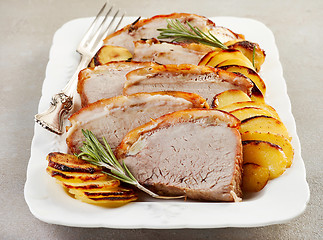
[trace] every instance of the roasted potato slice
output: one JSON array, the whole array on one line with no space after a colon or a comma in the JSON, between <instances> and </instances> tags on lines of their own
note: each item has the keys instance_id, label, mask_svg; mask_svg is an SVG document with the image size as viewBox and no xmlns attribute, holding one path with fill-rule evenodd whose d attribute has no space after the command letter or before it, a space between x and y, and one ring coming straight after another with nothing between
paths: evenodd
<instances>
[{"instance_id":1,"label":"roasted potato slice","mask_svg":"<svg viewBox=\"0 0 323 240\"><path fill-rule=\"evenodd\" d=\"M221 107L232 104L232 103L246 101L251 101L250 97L244 92L240 90L231 89L220 93L216 95L215 96L212 103L212 107L218 108Z\"/></svg>"},{"instance_id":2,"label":"roasted potato slice","mask_svg":"<svg viewBox=\"0 0 323 240\"><path fill-rule=\"evenodd\" d=\"M238 50L232 49L225 49L227 50L223 50L215 54L208 59L208 57L205 58L209 60L207 61L205 61L203 57L199 64L200 65L204 65L214 67L218 67L218 65L228 60L232 60L236 59L241 65L243 61L243 66L247 66L252 69L253 69L252 63L250 61L247 57L243 55L243 53ZM233 62L228 64L229 65L235 64Z\"/></svg>"},{"instance_id":3,"label":"roasted potato slice","mask_svg":"<svg viewBox=\"0 0 323 240\"><path fill-rule=\"evenodd\" d=\"M280 119L278 114L274 108L267 104L259 102L251 101L249 101L245 102L240 102L234 103L217 109L222 110L229 112L234 110L237 109L245 107L255 107L264 109L270 112L275 118L279 120Z\"/></svg>"},{"instance_id":4,"label":"roasted potato slice","mask_svg":"<svg viewBox=\"0 0 323 240\"><path fill-rule=\"evenodd\" d=\"M260 108L252 107L246 107L238 109L228 112L230 113L236 117L241 121L251 117L258 116L272 116L272 114L268 111L264 109Z\"/></svg>"},{"instance_id":5,"label":"roasted potato slice","mask_svg":"<svg viewBox=\"0 0 323 240\"><path fill-rule=\"evenodd\" d=\"M268 167L264 167L257 164L251 163L247 163L243 165L243 167L242 188L243 192L258 192L263 189L266 185L269 179L269 175L270 175Z\"/></svg>"},{"instance_id":6,"label":"roasted potato slice","mask_svg":"<svg viewBox=\"0 0 323 240\"><path fill-rule=\"evenodd\" d=\"M60 184L66 188L71 189L94 189L113 188L117 187L120 185L120 181L116 179L112 178L106 180L82 182L76 182L63 181L59 181Z\"/></svg>"},{"instance_id":7,"label":"roasted potato slice","mask_svg":"<svg viewBox=\"0 0 323 240\"><path fill-rule=\"evenodd\" d=\"M224 45L228 46L227 47L241 41L244 41L244 37L243 39L241 38L242 39L238 38L240 39L236 39L225 42Z\"/></svg>"},{"instance_id":8,"label":"roasted potato slice","mask_svg":"<svg viewBox=\"0 0 323 240\"><path fill-rule=\"evenodd\" d=\"M269 168L269 179L273 179L278 177L283 174L286 169L287 161L286 157L283 152L281 148L277 145L264 141L250 140L241 142L243 143L243 159L244 163L252 163L257 164L261 166Z\"/></svg>"},{"instance_id":9,"label":"roasted potato slice","mask_svg":"<svg viewBox=\"0 0 323 240\"><path fill-rule=\"evenodd\" d=\"M47 170L48 174L60 181L65 182L76 183L80 183L96 181L108 180L107 175L101 172L95 173L88 173L80 172L82 173L76 172L68 172L55 169L51 167L47 167L46 172Z\"/></svg>"},{"instance_id":10,"label":"roasted potato slice","mask_svg":"<svg viewBox=\"0 0 323 240\"><path fill-rule=\"evenodd\" d=\"M276 134L280 134L287 138L287 139L291 140L291 138L286 128L283 123L275 118L268 116L256 116L254 117L248 118L242 121L241 122L240 131L241 133L254 131L267 133L268 132Z\"/></svg>"},{"instance_id":11,"label":"roasted potato slice","mask_svg":"<svg viewBox=\"0 0 323 240\"><path fill-rule=\"evenodd\" d=\"M254 68L258 73L260 69L262 64L264 63L266 54L265 53L260 47L257 43L253 43L248 41L239 41L229 46L228 45L229 49L235 49L241 51L250 61L250 62L254 64ZM255 54L254 52L255 49Z\"/></svg>"},{"instance_id":12,"label":"roasted potato slice","mask_svg":"<svg viewBox=\"0 0 323 240\"><path fill-rule=\"evenodd\" d=\"M221 49L217 50L216 50L208 52L207 54L203 56L198 65L202 65L204 66L208 63L210 59L221 51Z\"/></svg>"},{"instance_id":13,"label":"roasted potato slice","mask_svg":"<svg viewBox=\"0 0 323 240\"><path fill-rule=\"evenodd\" d=\"M235 73L239 73L247 77L252 81L254 85L252 89L252 93L251 98L252 101L263 102L264 104L264 96L266 91L266 87L264 82L257 73L252 69L244 66L232 65L228 65L226 66L221 66L220 68L227 71Z\"/></svg>"},{"instance_id":14,"label":"roasted potato slice","mask_svg":"<svg viewBox=\"0 0 323 240\"><path fill-rule=\"evenodd\" d=\"M52 152L47 155L48 165L48 166L60 171L67 172L75 172L94 173L101 173L102 168L89 163L80 159L73 155L56 152Z\"/></svg>"},{"instance_id":15,"label":"roasted potato slice","mask_svg":"<svg viewBox=\"0 0 323 240\"><path fill-rule=\"evenodd\" d=\"M252 92L250 97L252 101L263 103L265 103L264 95L263 94L254 83L253 89L252 87Z\"/></svg>"},{"instance_id":16,"label":"roasted potato slice","mask_svg":"<svg viewBox=\"0 0 323 240\"><path fill-rule=\"evenodd\" d=\"M105 45L106 46L102 46L98 52L96 54L91 61L89 65L90 67L94 67L100 65L110 62L115 61L123 61L128 60L132 58L132 54L125 48L117 46Z\"/></svg>"},{"instance_id":17,"label":"roasted potato slice","mask_svg":"<svg viewBox=\"0 0 323 240\"><path fill-rule=\"evenodd\" d=\"M258 88L262 93L264 96L266 92L266 87L265 83L261 77L259 76L257 72L256 72L252 69L247 67L235 65L230 65L226 66L222 66L221 69L231 72L238 73L240 73L244 75L250 79Z\"/></svg>"},{"instance_id":18,"label":"roasted potato slice","mask_svg":"<svg viewBox=\"0 0 323 240\"><path fill-rule=\"evenodd\" d=\"M226 60L222 62L215 66L215 67L220 68L225 66L236 65L247 67L250 67L250 63L241 59L230 59Z\"/></svg>"},{"instance_id":19,"label":"roasted potato slice","mask_svg":"<svg viewBox=\"0 0 323 240\"><path fill-rule=\"evenodd\" d=\"M107 207L118 207L127 203L133 201L137 200L137 196L134 191L133 189L122 187L116 187L118 188L114 188L103 190L85 190L73 189L69 189L69 192L74 195L76 199L80 200L86 203L103 205Z\"/></svg>"},{"instance_id":20,"label":"roasted potato slice","mask_svg":"<svg viewBox=\"0 0 323 240\"><path fill-rule=\"evenodd\" d=\"M252 131L248 132L245 132L241 134L242 139L243 141L250 140L259 140L266 141L272 143L281 147L287 159L287 166L285 167L290 167L292 163L294 155L294 150L289 140L283 136L279 134L270 133L263 132Z\"/></svg>"}]
</instances>

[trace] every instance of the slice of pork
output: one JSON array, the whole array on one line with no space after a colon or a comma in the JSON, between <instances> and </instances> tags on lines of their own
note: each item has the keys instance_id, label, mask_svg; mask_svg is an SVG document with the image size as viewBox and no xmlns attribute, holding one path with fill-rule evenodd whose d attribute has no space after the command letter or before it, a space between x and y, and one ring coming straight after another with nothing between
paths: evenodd
<instances>
[{"instance_id":1,"label":"slice of pork","mask_svg":"<svg viewBox=\"0 0 323 240\"><path fill-rule=\"evenodd\" d=\"M128 131L145 123L152 119L157 118L165 114L183 109L208 107L207 103L199 95L179 92L160 92L158 93L141 93L128 96L119 96L108 99L103 99L88 105L77 112L70 117L69 120L71 124L67 132L67 137L66 141L69 148L70 152L75 153L79 152L79 148L84 140L85 140L81 130L83 129L92 131L100 141L104 136L113 150L121 141Z\"/></svg>"},{"instance_id":2,"label":"slice of pork","mask_svg":"<svg viewBox=\"0 0 323 240\"><path fill-rule=\"evenodd\" d=\"M151 18L140 20L132 24L128 25L120 30L108 36L104 41L104 45L111 45L125 47L132 53L134 52L134 46L133 42L142 39L146 39L157 38L160 33L157 29L163 28L167 28L167 19L177 19L186 26L185 22L189 22L192 26L200 28L203 31L207 32L209 31L223 43L233 40L238 39L245 39L242 35L235 33L228 29L223 27L217 26L210 20L205 17L193 14L183 13L174 13L167 15L158 15ZM169 41L173 39L163 39L166 41Z\"/></svg>"},{"instance_id":3,"label":"slice of pork","mask_svg":"<svg viewBox=\"0 0 323 240\"><path fill-rule=\"evenodd\" d=\"M155 62L161 64L191 64L198 65L198 64L203 56L214 49L214 48L205 45L193 43L180 43L161 42L156 39L151 39L147 40L142 40L134 42L135 47L134 52L133 59L131 59L135 61L148 62Z\"/></svg>"},{"instance_id":4,"label":"slice of pork","mask_svg":"<svg viewBox=\"0 0 323 240\"><path fill-rule=\"evenodd\" d=\"M154 65L154 63L146 62L145 63L139 62L131 62L121 61L119 62L112 62L92 68L87 68L80 71L78 78L78 83L77 90L81 98L81 103L83 107L87 105L103 98L109 98L117 96L122 94L123 87L126 80L126 74L131 71L140 68Z\"/></svg>"},{"instance_id":5,"label":"slice of pork","mask_svg":"<svg viewBox=\"0 0 323 240\"><path fill-rule=\"evenodd\" d=\"M242 168L242 147L240 134L238 130L240 121L230 114L216 110L203 110L191 109L173 113L163 116L135 129L127 134L115 152L120 162L124 161L130 171L141 184L155 192L164 195L184 195L192 199L212 201L239 201L242 196L241 188Z\"/></svg>"},{"instance_id":6,"label":"slice of pork","mask_svg":"<svg viewBox=\"0 0 323 240\"><path fill-rule=\"evenodd\" d=\"M124 86L123 95L132 94L140 92L171 91L181 91L195 93L206 99L209 104L211 104L212 100L215 95L227 90L234 89L242 90L250 96L253 85L251 81L245 76L206 66L198 66L186 64L180 65L158 65L151 67L146 67L129 72L126 76L127 80Z\"/></svg>"}]
</instances>

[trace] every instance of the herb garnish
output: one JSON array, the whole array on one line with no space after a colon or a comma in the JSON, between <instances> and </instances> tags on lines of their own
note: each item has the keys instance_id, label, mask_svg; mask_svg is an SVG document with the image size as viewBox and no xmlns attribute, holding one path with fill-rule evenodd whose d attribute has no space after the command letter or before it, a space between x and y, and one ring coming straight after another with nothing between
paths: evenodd
<instances>
[{"instance_id":1,"label":"herb garnish","mask_svg":"<svg viewBox=\"0 0 323 240\"><path fill-rule=\"evenodd\" d=\"M207 45L223 49L228 49L228 47L222 43L209 31L208 30L208 34L205 33L197 27L193 27L190 23L186 21L186 25L190 28L185 27L178 19L173 20L167 19L167 28L165 29L158 29L156 30L160 31L160 35L156 38L161 39L172 38L173 40L174 41L179 42L187 40L192 40L192 41L201 43Z\"/></svg>"},{"instance_id":2,"label":"herb garnish","mask_svg":"<svg viewBox=\"0 0 323 240\"><path fill-rule=\"evenodd\" d=\"M86 140L83 143L83 147L80 147L81 153L76 155L78 157L92 164L99 166L104 167L110 170L110 172L102 171L106 174L115 178L121 181L135 186L139 189L145 192L154 198L167 199L181 198L186 196L174 196L176 197L161 196L152 192L140 184L131 173L123 161L121 165L114 155L111 148L103 136L103 140L104 146L103 146L91 131L82 129L82 132Z\"/></svg>"},{"instance_id":3,"label":"herb garnish","mask_svg":"<svg viewBox=\"0 0 323 240\"><path fill-rule=\"evenodd\" d=\"M252 62L253 67L255 68L255 56L256 48L254 44L253 49Z\"/></svg>"}]
</instances>

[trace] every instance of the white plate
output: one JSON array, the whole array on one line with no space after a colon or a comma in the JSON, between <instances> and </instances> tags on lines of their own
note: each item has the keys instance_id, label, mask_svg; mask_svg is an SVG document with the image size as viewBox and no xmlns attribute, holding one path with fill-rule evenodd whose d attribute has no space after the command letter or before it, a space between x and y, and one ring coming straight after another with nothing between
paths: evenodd
<instances>
[{"instance_id":1,"label":"white plate","mask_svg":"<svg viewBox=\"0 0 323 240\"><path fill-rule=\"evenodd\" d=\"M247 40L257 42L266 51L267 57L260 73L267 85L267 91L266 102L276 109L293 138L292 143L295 150L294 164L280 177L270 181L266 187L260 193L248 196L241 203L216 203L173 201L156 201L134 202L122 207L111 209L83 203L70 197L45 171L47 165L46 156L50 151L64 151L64 139L48 132L36 124L31 149L31 155L27 171L27 178L24 191L26 201L33 215L39 219L49 223L82 227L140 228L160 228L164 229L179 228L208 228L231 227L251 227L282 223L292 219L303 212L309 199L309 192L304 165L301 155L300 143L296 131L295 121L291 112L291 104L288 96L276 45L273 34L266 26L259 22L251 19L228 17L216 17L211 18L215 23L229 28L238 33L244 34ZM75 49L80 39L92 20L90 17L71 21L62 26L55 34L46 71L39 107L39 113L47 108L52 95L61 89L72 75L79 59ZM137 18L127 17L124 22L126 24L130 23Z\"/></svg>"}]
</instances>

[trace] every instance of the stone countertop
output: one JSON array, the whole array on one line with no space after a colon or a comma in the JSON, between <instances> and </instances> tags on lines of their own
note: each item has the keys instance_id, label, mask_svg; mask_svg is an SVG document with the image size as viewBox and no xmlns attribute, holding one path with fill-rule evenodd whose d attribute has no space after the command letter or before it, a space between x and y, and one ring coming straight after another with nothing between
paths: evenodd
<instances>
[{"instance_id":1,"label":"stone countertop","mask_svg":"<svg viewBox=\"0 0 323 240\"><path fill-rule=\"evenodd\" d=\"M41 89L53 36L56 30L67 21L77 18L95 15L104 1L68 0L31 0L27 1L11 0L0 2L0 36L1 68L2 72L0 102L0 128L1 140L0 149L2 153L0 173L1 190L0 201L0 235L2 239L154 239L297 239L323 239L322 224L322 160L323 153L321 141L323 130L321 121L323 117L322 98L323 81L320 75L322 64L320 57L322 53L323 1L317 0L306 1L302 0L242 1L238 0L216 1L165 0L161 1L126 0L116 1L118 6L126 10L128 16L146 16L174 12L191 12L206 16L232 16L253 18L266 24L274 33L278 47L297 128L302 147L302 154L307 170L307 180L312 194L306 210L303 214L287 223L263 227L249 228L199 229L157 230L139 229L135 230L105 229L98 228L89 229L52 225L40 221L31 214L25 202L23 192L33 132L34 120L41 94Z\"/></svg>"}]
</instances>

